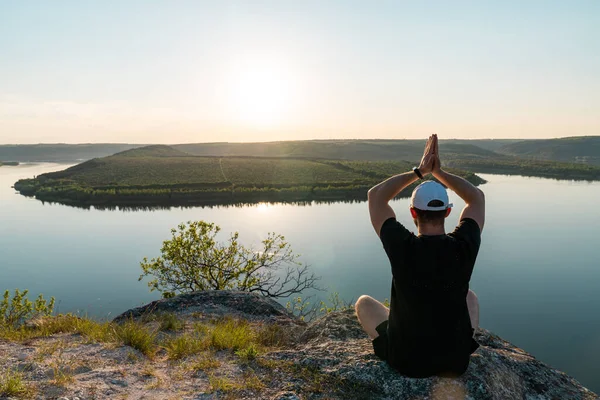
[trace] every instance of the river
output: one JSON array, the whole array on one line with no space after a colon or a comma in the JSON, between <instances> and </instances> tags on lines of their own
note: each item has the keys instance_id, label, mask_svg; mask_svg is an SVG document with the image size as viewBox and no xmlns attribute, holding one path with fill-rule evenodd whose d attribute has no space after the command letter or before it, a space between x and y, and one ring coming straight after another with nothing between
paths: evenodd
<instances>
[{"instance_id":1,"label":"river","mask_svg":"<svg viewBox=\"0 0 600 400\"><path fill-rule=\"evenodd\" d=\"M366 293L382 300L389 297L391 271L381 245L370 224L366 203L339 203L306 205L262 204L248 206L135 211L81 209L42 202L19 195L11 187L17 180L68 167L55 164L26 164L16 167L0 167L0 289L28 288L31 293L57 297L57 311L79 313L105 319L159 297L137 279L140 273L139 262L145 257L157 256L163 240L170 238L170 229L184 221L200 219L216 223L226 232L239 231L243 244L257 243L271 231L283 234L292 246L323 280L319 283L348 301ZM550 365L566 372L594 391L600 392L600 266L596 253L600 244L600 183L580 182L481 174L489 182L481 187L486 194L487 213L482 245L470 285L478 295L481 308L481 325L529 352ZM392 202L399 220L408 227L414 227L408 211L408 198ZM463 203L451 192L451 200L456 208L448 220L448 225L456 225Z\"/></svg>"}]
</instances>

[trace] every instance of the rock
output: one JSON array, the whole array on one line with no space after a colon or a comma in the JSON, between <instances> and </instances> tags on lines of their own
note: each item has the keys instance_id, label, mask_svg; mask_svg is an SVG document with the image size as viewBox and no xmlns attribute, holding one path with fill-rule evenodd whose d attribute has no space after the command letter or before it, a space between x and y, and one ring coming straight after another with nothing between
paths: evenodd
<instances>
[{"instance_id":1,"label":"rock","mask_svg":"<svg viewBox=\"0 0 600 400\"><path fill-rule=\"evenodd\" d=\"M93 371L93 369L87 366L79 366L73 370L73 374L78 375L85 374Z\"/></svg>"},{"instance_id":2,"label":"rock","mask_svg":"<svg viewBox=\"0 0 600 400\"><path fill-rule=\"evenodd\" d=\"M200 315L207 319L231 316L252 321L260 321L288 325L305 326L305 323L292 315L281 305L272 299L252 293L236 291L203 291L183 294L172 298L159 300L152 302L147 305L129 310L112 320L119 323L130 319L137 320L153 314L168 313L174 313L183 318L196 318Z\"/></svg>"},{"instance_id":3,"label":"rock","mask_svg":"<svg viewBox=\"0 0 600 400\"><path fill-rule=\"evenodd\" d=\"M282 392L272 397L272 400L301 400L299 396L295 393L291 392Z\"/></svg>"},{"instance_id":4,"label":"rock","mask_svg":"<svg viewBox=\"0 0 600 400\"><path fill-rule=\"evenodd\" d=\"M402 376L374 355L371 342L361 329L353 310L330 313L309 325L296 349L271 353L270 357L291 361L314 368L325 374L333 376L353 388L355 398L385 399L400 398L446 399L465 398L476 400L525 399L598 399L597 395L580 385L575 379L538 361L533 356L486 330L477 331L476 339L482 346L472 355L470 365L466 373L458 379L440 378L415 379Z\"/></svg>"},{"instance_id":5,"label":"rock","mask_svg":"<svg viewBox=\"0 0 600 400\"><path fill-rule=\"evenodd\" d=\"M27 361L29 359L30 355L26 353L21 353L17 355L17 360L20 361Z\"/></svg>"},{"instance_id":6,"label":"rock","mask_svg":"<svg viewBox=\"0 0 600 400\"><path fill-rule=\"evenodd\" d=\"M122 380L111 380L111 384L123 387L127 387L128 385L128 383L126 381Z\"/></svg>"}]
</instances>

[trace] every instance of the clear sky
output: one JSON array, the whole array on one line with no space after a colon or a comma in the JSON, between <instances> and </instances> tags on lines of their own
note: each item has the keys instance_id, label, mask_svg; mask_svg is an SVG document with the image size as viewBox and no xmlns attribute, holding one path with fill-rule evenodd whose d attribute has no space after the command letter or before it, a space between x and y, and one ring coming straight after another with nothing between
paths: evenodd
<instances>
[{"instance_id":1,"label":"clear sky","mask_svg":"<svg viewBox=\"0 0 600 400\"><path fill-rule=\"evenodd\" d=\"M443 138L525 138L600 135L600 0L408 1L295 0L251 1L195 1L171 0L36 1L0 0L0 143L97 142L173 143L224 141L254 141L335 138L423 138L435 131Z\"/></svg>"}]
</instances>

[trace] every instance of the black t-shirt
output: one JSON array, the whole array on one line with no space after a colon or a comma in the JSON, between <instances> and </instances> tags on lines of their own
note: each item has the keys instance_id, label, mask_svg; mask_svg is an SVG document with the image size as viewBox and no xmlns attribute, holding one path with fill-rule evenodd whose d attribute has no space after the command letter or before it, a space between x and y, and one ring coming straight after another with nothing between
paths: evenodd
<instances>
[{"instance_id":1,"label":"black t-shirt","mask_svg":"<svg viewBox=\"0 0 600 400\"><path fill-rule=\"evenodd\" d=\"M471 218L462 219L456 229L450 234L431 236L415 236L393 217L384 222L380 232L380 237L392 267L392 282L388 331L388 363L405 375L416 377L425 377L435 375L461 375L468 366L470 355L478 346L472 338L472 329L466 301L471 276L480 245L481 232L477 223Z\"/></svg>"}]
</instances>

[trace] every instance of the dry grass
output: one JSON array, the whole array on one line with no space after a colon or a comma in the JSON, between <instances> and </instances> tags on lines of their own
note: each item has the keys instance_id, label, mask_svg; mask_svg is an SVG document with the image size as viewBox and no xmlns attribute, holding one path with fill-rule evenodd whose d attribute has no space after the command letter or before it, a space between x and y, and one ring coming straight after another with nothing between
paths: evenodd
<instances>
[{"instance_id":1,"label":"dry grass","mask_svg":"<svg viewBox=\"0 0 600 400\"><path fill-rule=\"evenodd\" d=\"M206 349L208 345L205 340L201 339L197 335L188 333L169 339L164 343L164 347L167 351L169 359L174 360L179 360L198 353Z\"/></svg>"},{"instance_id":2,"label":"dry grass","mask_svg":"<svg viewBox=\"0 0 600 400\"><path fill-rule=\"evenodd\" d=\"M128 321L123 324L116 326L116 335L123 344L134 348L149 357L152 357L155 353L157 349L156 342L156 332L148 329L141 323L133 321Z\"/></svg>"},{"instance_id":3,"label":"dry grass","mask_svg":"<svg viewBox=\"0 0 600 400\"><path fill-rule=\"evenodd\" d=\"M210 342L212 347L217 350L229 349L234 351L248 347L252 343L256 342L257 338L257 334L251 327L247 321L227 318L222 320L217 321L210 333Z\"/></svg>"},{"instance_id":4,"label":"dry grass","mask_svg":"<svg viewBox=\"0 0 600 400\"><path fill-rule=\"evenodd\" d=\"M32 390L25 382L23 374L21 372L9 370L0 375L0 398L6 397L7 398L29 398L32 394Z\"/></svg>"},{"instance_id":5,"label":"dry grass","mask_svg":"<svg viewBox=\"0 0 600 400\"><path fill-rule=\"evenodd\" d=\"M195 360L189 365L189 368L194 371L200 371L207 372L211 370L219 368L221 366L221 362L216 359L213 353L208 352L210 353L206 353Z\"/></svg>"}]
</instances>

